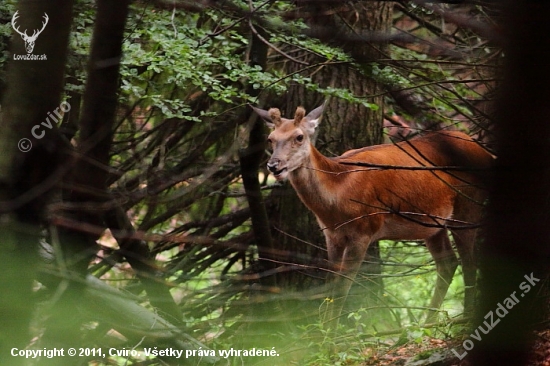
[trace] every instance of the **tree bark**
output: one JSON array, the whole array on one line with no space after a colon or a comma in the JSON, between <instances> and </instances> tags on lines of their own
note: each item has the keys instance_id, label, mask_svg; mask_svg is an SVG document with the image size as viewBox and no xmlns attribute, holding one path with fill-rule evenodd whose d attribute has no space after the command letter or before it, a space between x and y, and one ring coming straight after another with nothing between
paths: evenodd
<instances>
[{"instance_id":1,"label":"tree bark","mask_svg":"<svg viewBox=\"0 0 550 366\"><path fill-rule=\"evenodd\" d=\"M482 275L480 285L481 294L480 303L473 326L483 325L490 316L499 322L478 342L474 341L468 356L473 365L527 365L529 349L533 339L532 326L545 315L544 299L538 295L542 289L544 280L548 274L548 259L550 255L550 196L548 189L550 182L550 125L545 118L550 112L550 64L547 54L550 44L550 38L541 36L550 33L550 4L546 2L520 1L508 1L504 18L501 24L505 34L505 56L504 79L496 108L497 160L487 210L486 238L482 244L480 270ZM506 309L507 313L495 310L508 298L512 300L513 307Z\"/></svg>"},{"instance_id":2,"label":"tree bark","mask_svg":"<svg viewBox=\"0 0 550 366\"><path fill-rule=\"evenodd\" d=\"M66 212L52 211L53 221L59 215L69 217L78 222L82 222L101 227L101 210L90 208L90 203L106 201L105 183L107 175L105 169L108 162L115 108L118 73L122 38L128 5L126 1L117 2L112 8L104 1L99 1L92 44L87 83L83 101L83 107L80 122L79 151L86 159L77 159L74 168L66 179L65 186L70 188L63 190L63 201L80 204L78 209ZM55 306L53 306L42 337L42 346L47 348L62 347L72 343L76 348L80 338L80 326L83 320L81 314L76 310L84 289L83 280L86 274L89 262L97 250L95 237L75 229L60 226L55 229L59 236L52 235L52 242L58 241L61 253L56 253L61 279L70 275L71 282L64 282L66 286ZM41 359L41 364L68 364L68 360ZM113 16L105 13L107 9L118 12ZM106 39L101 37L101 32L108 32Z\"/></svg>"},{"instance_id":3,"label":"tree bark","mask_svg":"<svg viewBox=\"0 0 550 366\"><path fill-rule=\"evenodd\" d=\"M362 104L355 104L333 97L328 99L319 129L316 146L322 153L328 156L338 155L350 149L382 143L383 97L377 96L382 89L374 80L364 76L359 69L343 64L320 67L311 77L313 82L323 88L330 87L348 89L356 96L365 97L365 101L379 108L369 108ZM353 32L361 33L371 31L388 32L391 26L393 3L361 1L352 3L305 2L301 9L311 16L307 19L313 34L317 34L326 43L340 46L360 63L361 68L368 69L375 60L382 56L385 45L364 43L359 46L340 42L338 35L348 35ZM288 253L287 261L314 267L326 267L326 258L325 239L312 213L302 204L291 186L287 184L273 192L272 198L276 201L275 213L273 220L273 236L278 249ZM301 290L324 285L326 271L301 268L303 269L279 273L277 279L278 285ZM297 105L302 105L309 111L323 103L325 98L321 95L307 90L301 85L295 85L289 91L284 103L287 118L292 118ZM380 273L379 256L377 243L373 243L367 253L374 258L370 267L366 269L369 273ZM314 54L305 55L302 59L311 64L324 61ZM287 72L298 72L302 66L289 61ZM376 294L379 290L379 284L372 289ZM358 303L364 303L364 299L360 299Z\"/></svg>"},{"instance_id":4,"label":"tree bark","mask_svg":"<svg viewBox=\"0 0 550 366\"><path fill-rule=\"evenodd\" d=\"M245 115L248 119L253 118L250 129L248 147L239 151L239 159L243 184L251 214L252 227L259 255L260 269L262 271L274 268L275 264L271 261L273 250L273 242L271 236L268 216L263 197L259 180L259 167L265 155L265 143L264 122L249 108ZM267 34L260 35L253 32L252 34L250 48L250 66L260 66L264 71L266 68L268 46L258 37L267 37ZM249 85L247 89L247 93L252 96L257 97L260 92ZM251 22L249 27L258 32ZM271 276L268 278L273 281L274 277Z\"/></svg>"},{"instance_id":5,"label":"tree bark","mask_svg":"<svg viewBox=\"0 0 550 366\"><path fill-rule=\"evenodd\" d=\"M53 122L52 130L46 130L42 139L36 139L31 132L33 127L42 123L60 104L72 13L72 1L48 0L44 1L20 1L18 5L19 17L17 21L21 29L39 28L44 20L44 13L48 14L49 22L37 40L33 51L34 55L46 55L47 59L30 61L13 59L13 55L27 55L23 41L16 33L12 38L10 60L8 65L6 89L2 103L3 111L0 139L0 209L2 216L0 220L0 247L3 263L0 267L0 322L3 328L0 337L0 364L16 365L27 361L19 357L10 357L10 348L25 348L30 340L29 333L29 324L34 306L31 290L37 267L37 246L40 233L40 224L45 222L44 211L50 191L58 183L64 172L60 163L68 163L67 159L60 159L63 141ZM18 145L22 138L29 139L24 145ZM24 153L21 148L28 147L32 144L30 151Z\"/></svg>"}]
</instances>

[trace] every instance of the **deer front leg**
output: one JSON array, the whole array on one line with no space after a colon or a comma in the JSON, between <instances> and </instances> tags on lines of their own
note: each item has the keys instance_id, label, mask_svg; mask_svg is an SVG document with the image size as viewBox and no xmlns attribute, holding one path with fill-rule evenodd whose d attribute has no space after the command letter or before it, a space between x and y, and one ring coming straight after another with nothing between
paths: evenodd
<instances>
[{"instance_id":1,"label":"deer front leg","mask_svg":"<svg viewBox=\"0 0 550 366\"><path fill-rule=\"evenodd\" d=\"M329 305L327 315L324 320L325 328L334 331L337 329L338 324L345 301L354 279L360 267L365 255L367 246L362 242L357 242L346 240L344 245L330 245L327 241L327 246L330 263L333 271L329 277L329 286L330 290Z\"/></svg>"}]
</instances>

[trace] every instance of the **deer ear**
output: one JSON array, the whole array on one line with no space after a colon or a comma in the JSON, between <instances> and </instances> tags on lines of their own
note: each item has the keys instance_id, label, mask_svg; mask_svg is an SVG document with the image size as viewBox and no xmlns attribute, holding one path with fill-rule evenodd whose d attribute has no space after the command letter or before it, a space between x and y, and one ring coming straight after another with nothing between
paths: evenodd
<instances>
[{"instance_id":1,"label":"deer ear","mask_svg":"<svg viewBox=\"0 0 550 366\"><path fill-rule=\"evenodd\" d=\"M322 105L316 108L309 112L307 116L305 118L311 121L312 120L319 120L323 112L326 103L325 101Z\"/></svg>"},{"instance_id":2,"label":"deer ear","mask_svg":"<svg viewBox=\"0 0 550 366\"><path fill-rule=\"evenodd\" d=\"M312 120L304 119L301 124L301 128L309 135L311 136L315 133L315 129L318 127L320 119L316 119Z\"/></svg>"},{"instance_id":3,"label":"deer ear","mask_svg":"<svg viewBox=\"0 0 550 366\"><path fill-rule=\"evenodd\" d=\"M258 108L255 107L249 104L249 105L259 117L261 117L269 128L271 129L275 129L275 128L281 121L280 115L280 111L278 109L274 108L273 108L268 111Z\"/></svg>"},{"instance_id":4,"label":"deer ear","mask_svg":"<svg viewBox=\"0 0 550 366\"><path fill-rule=\"evenodd\" d=\"M308 133L308 134L312 135L319 124L321 119L323 110L326 103L322 103L324 104L316 108L310 112L308 114L304 119L302 123L304 128Z\"/></svg>"}]
</instances>

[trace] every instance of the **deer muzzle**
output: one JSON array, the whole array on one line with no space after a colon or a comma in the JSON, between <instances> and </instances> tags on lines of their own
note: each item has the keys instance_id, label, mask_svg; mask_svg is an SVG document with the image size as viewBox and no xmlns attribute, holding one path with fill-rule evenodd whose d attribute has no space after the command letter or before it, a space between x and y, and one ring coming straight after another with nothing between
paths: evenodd
<instances>
[{"instance_id":1,"label":"deer muzzle","mask_svg":"<svg viewBox=\"0 0 550 366\"><path fill-rule=\"evenodd\" d=\"M281 160L276 158L273 158L269 160L267 164L267 168L273 175L277 180L281 180L285 179L286 175L287 169L281 162Z\"/></svg>"}]
</instances>

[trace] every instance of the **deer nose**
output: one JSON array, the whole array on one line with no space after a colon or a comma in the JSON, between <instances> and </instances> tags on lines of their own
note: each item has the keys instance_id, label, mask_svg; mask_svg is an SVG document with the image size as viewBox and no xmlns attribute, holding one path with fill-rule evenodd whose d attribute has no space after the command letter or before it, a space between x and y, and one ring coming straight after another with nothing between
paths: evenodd
<instances>
[{"instance_id":1,"label":"deer nose","mask_svg":"<svg viewBox=\"0 0 550 366\"><path fill-rule=\"evenodd\" d=\"M278 166L280 162L280 160L278 159L272 159L268 161L267 166L268 170L271 172L275 172L278 170Z\"/></svg>"}]
</instances>

